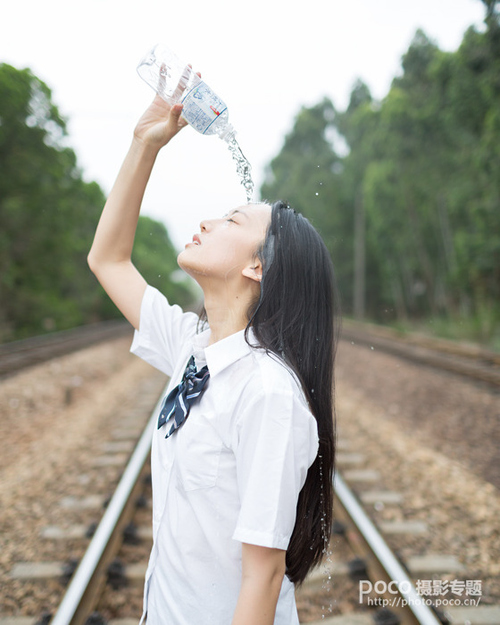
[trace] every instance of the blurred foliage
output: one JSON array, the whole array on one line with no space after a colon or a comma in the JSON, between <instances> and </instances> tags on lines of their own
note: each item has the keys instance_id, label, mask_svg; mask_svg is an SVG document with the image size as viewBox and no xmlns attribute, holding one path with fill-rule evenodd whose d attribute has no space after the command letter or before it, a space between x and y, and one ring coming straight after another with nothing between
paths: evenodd
<instances>
[{"instance_id":1,"label":"blurred foliage","mask_svg":"<svg viewBox=\"0 0 500 625\"><path fill-rule=\"evenodd\" d=\"M0 64L0 342L116 317L120 314L102 290L88 268L86 259L105 198L98 184L85 182L77 165L75 153L63 143L67 134L65 121L52 101L50 89L28 69L19 70L6 64ZM135 263L146 279L182 305L190 303L191 295L186 283L172 281L170 277L176 266L176 254L164 226L141 216L136 240Z\"/></svg>"},{"instance_id":2,"label":"blurred foliage","mask_svg":"<svg viewBox=\"0 0 500 625\"><path fill-rule=\"evenodd\" d=\"M490 340L500 332L500 20L497 0L485 0L486 16L484 29L469 28L456 52L443 52L419 29L402 59L402 74L394 79L387 97L379 102L373 99L367 86L360 81L354 85L347 110L338 112L327 98L315 106L302 108L280 152L269 164L261 191L262 198L282 198L306 215L322 234L334 258L345 313L352 314L354 297L354 221L357 206L362 208L365 220L365 295L365 315L379 322L414 320L475 319L475 339Z\"/></svg>"}]
</instances>

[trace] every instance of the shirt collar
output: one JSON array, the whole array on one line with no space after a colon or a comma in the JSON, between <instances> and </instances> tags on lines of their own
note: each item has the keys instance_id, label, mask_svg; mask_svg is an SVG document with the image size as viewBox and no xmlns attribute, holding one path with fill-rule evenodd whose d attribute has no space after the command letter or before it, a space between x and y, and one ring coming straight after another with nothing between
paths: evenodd
<instances>
[{"instance_id":1,"label":"shirt collar","mask_svg":"<svg viewBox=\"0 0 500 625\"><path fill-rule=\"evenodd\" d=\"M211 378L215 376L229 366L251 352L252 349L245 339L245 330L242 330L223 339L209 346L210 330L206 330L193 338L193 352L195 359L201 363L207 363ZM252 328L250 328L248 334L249 341L253 346L256 342Z\"/></svg>"}]
</instances>

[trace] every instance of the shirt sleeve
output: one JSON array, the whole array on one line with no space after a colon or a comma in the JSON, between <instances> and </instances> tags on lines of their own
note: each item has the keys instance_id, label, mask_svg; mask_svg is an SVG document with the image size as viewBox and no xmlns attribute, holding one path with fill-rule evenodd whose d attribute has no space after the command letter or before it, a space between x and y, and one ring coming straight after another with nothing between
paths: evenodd
<instances>
[{"instance_id":1,"label":"shirt sleeve","mask_svg":"<svg viewBox=\"0 0 500 625\"><path fill-rule=\"evenodd\" d=\"M182 345L191 337L195 335L199 317L194 313L184 313L178 305L170 305L166 297L155 288L148 285L145 291L141 305L139 330L135 331L130 351L167 375L171 376Z\"/></svg>"},{"instance_id":2,"label":"shirt sleeve","mask_svg":"<svg viewBox=\"0 0 500 625\"><path fill-rule=\"evenodd\" d=\"M237 477L241 507L233 539L243 542L272 548L287 549L295 524L297 500L305 481L308 469L316 458L318 447L317 425L313 416L294 391L284 390L264 392L242 411L235 430L233 449L236 457Z\"/></svg>"}]
</instances>

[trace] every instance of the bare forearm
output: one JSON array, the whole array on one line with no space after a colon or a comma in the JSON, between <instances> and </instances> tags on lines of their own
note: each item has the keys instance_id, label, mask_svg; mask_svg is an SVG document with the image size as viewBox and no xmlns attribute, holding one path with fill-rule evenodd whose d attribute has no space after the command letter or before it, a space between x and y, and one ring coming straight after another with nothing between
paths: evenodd
<instances>
[{"instance_id":1,"label":"bare forearm","mask_svg":"<svg viewBox=\"0 0 500 625\"><path fill-rule=\"evenodd\" d=\"M106 203L99 222L89 257L89 263L95 266L100 263L119 262L130 260L140 209L145 190L158 152L157 148L148 145L134 138Z\"/></svg>"},{"instance_id":2,"label":"bare forearm","mask_svg":"<svg viewBox=\"0 0 500 625\"><path fill-rule=\"evenodd\" d=\"M187 123L181 116L182 105L176 105L172 107L157 95L153 102L140 119L134 131L134 138L102 213L88 258L88 264L107 293L134 328L139 329L141 304L148 283L132 264L131 256L142 200L158 151L170 141Z\"/></svg>"}]
</instances>

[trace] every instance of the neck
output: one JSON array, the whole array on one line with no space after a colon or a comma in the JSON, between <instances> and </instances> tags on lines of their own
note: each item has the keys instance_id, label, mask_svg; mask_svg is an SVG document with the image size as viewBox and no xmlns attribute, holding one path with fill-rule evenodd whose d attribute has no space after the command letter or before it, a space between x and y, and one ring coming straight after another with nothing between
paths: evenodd
<instances>
[{"instance_id":1,"label":"neck","mask_svg":"<svg viewBox=\"0 0 500 625\"><path fill-rule=\"evenodd\" d=\"M208 322L211 332L209 344L212 344L221 340L246 328L248 322L247 313L251 300L248 293L236 293L233 291L225 288L216 290L204 288L205 299L204 303Z\"/></svg>"}]
</instances>

